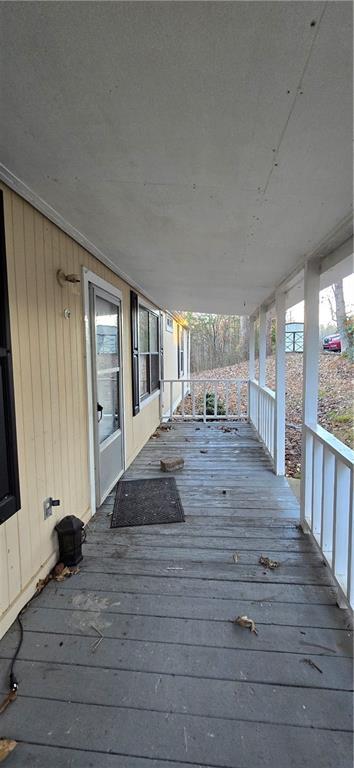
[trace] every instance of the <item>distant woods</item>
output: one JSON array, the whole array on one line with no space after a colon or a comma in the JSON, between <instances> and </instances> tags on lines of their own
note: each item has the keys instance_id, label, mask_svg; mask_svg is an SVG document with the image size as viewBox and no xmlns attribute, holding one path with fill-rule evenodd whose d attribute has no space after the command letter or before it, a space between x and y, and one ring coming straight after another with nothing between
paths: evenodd
<instances>
[{"instance_id":1,"label":"distant woods","mask_svg":"<svg viewBox=\"0 0 354 768\"><path fill-rule=\"evenodd\" d=\"M249 318L244 316L209 314L199 314L187 312L184 314L191 332L191 373L198 373L202 371L231 366L248 359L249 328ZM354 317L352 313L352 307L346 307L343 292L343 284L341 280L325 292L321 301L328 301L332 323L327 326L320 326L319 333L319 347L321 351L323 337L329 333L337 332L341 335L342 347L342 352L353 360L354 334ZM267 325L266 329L267 347L267 356L275 355L276 337L276 328L275 309L273 305L267 312ZM259 328L259 321L255 323L255 338L256 356L258 352ZM291 321L291 312L286 320Z\"/></svg>"},{"instance_id":2,"label":"distant woods","mask_svg":"<svg viewBox=\"0 0 354 768\"><path fill-rule=\"evenodd\" d=\"M233 365L247 358L249 326L248 318L244 317L225 315L184 313L191 332L191 372L195 373L200 371Z\"/></svg>"}]
</instances>

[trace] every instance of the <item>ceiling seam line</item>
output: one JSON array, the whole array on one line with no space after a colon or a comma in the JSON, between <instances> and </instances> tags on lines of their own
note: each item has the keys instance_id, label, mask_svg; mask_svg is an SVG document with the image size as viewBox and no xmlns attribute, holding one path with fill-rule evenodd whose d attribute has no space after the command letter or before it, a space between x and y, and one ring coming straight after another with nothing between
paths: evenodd
<instances>
[{"instance_id":1,"label":"ceiling seam line","mask_svg":"<svg viewBox=\"0 0 354 768\"><path fill-rule=\"evenodd\" d=\"M287 117L279 138L274 155L274 157L277 157L295 107L299 93L302 87L302 83L309 65L313 50L319 34L321 24L327 5L327 0L323 7L316 30L311 43L310 48L303 67L299 81L296 87L295 95ZM266 194L273 172L275 165L272 163L262 194L263 197Z\"/></svg>"}]
</instances>

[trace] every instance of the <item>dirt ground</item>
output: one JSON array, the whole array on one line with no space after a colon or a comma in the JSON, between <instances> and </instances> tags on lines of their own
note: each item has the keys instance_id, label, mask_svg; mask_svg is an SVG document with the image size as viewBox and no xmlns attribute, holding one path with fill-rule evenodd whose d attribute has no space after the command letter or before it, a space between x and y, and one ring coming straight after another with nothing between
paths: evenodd
<instances>
[{"instance_id":1,"label":"dirt ground","mask_svg":"<svg viewBox=\"0 0 354 768\"><path fill-rule=\"evenodd\" d=\"M348 360L334 353L322 353L320 359L318 423L350 447L354 447L354 413L353 402L354 366ZM286 356L286 472L291 477L299 477L300 471L302 404L302 354L289 352ZM248 378L248 364L245 362L238 365L204 371L192 376L198 379L211 378L215 379L238 378ZM275 382L275 357L267 357L267 386L274 388ZM245 413L246 405L246 385L241 390L241 407ZM235 406L237 395L236 388L230 388L230 404ZM222 385L217 385L218 399L224 400L225 390ZM202 400L202 386L196 389L197 400ZM191 402L186 399L185 412L191 412Z\"/></svg>"}]
</instances>

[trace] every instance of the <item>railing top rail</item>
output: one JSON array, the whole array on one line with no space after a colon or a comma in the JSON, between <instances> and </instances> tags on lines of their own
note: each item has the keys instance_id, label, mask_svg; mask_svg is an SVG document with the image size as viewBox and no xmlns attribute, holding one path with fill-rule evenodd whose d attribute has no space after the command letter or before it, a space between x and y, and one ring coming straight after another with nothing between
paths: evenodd
<instances>
[{"instance_id":1,"label":"railing top rail","mask_svg":"<svg viewBox=\"0 0 354 768\"><path fill-rule=\"evenodd\" d=\"M337 457L351 469L354 469L354 451L325 429L319 425L309 425L305 424L305 429L311 433L316 438L326 447L330 449Z\"/></svg>"},{"instance_id":2,"label":"railing top rail","mask_svg":"<svg viewBox=\"0 0 354 768\"><path fill-rule=\"evenodd\" d=\"M221 384L229 382L230 383L248 383L249 379L247 378L228 378L218 379L208 378L202 379L186 378L176 379L163 379L160 381L164 384L173 383L194 383L198 384L217 383L221 383Z\"/></svg>"},{"instance_id":3,"label":"railing top rail","mask_svg":"<svg viewBox=\"0 0 354 768\"><path fill-rule=\"evenodd\" d=\"M261 386L257 380L255 379L249 379L250 384L257 388L262 392L266 394L269 398L275 399L276 394L275 391L270 388L266 386Z\"/></svg>"}]
</instances>

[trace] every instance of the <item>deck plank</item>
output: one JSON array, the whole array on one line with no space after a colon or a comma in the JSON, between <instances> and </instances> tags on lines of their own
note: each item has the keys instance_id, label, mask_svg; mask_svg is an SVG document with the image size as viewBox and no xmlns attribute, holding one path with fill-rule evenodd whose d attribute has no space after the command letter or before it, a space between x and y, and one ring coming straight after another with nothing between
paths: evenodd
<instances>
[{"instance_id":1,"label":"deck plank","mask_svg":"<svg viewBox=\"0 0 354 768\"><path fill-rule=\"evenodd\" d=\"M220 424L181 424L149 441L127 472L125 478L160 476L159 458L183 455L186 467L175 475L186 514L186 523L110 530L113 492L88 527L81 573L60 584L50 583L24 614L25 636L17 667L20 684L18 700L2 715L2 732L20 742L6 765L66 768L189 768L194 765L203 768L270 768L291 763L292 768L351 766L352 680L352 638L350 616L336 606L336 592L329 572L310 539L297 529L298 504L285 479L276 477L253 429L247 423L237 424L237 431L225 432ZM0 644L0 688L4 693L9 661L18 640L18 628L14 625ZM230 623L237 614L249 614L257 624L258 636ZM278 569L269 572L258 563L261 553L280 561ZM98 630L104 637L95 650Z\"/></svg>"}]
</instances>

